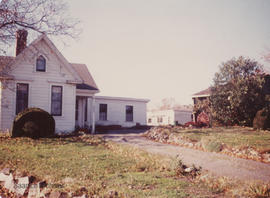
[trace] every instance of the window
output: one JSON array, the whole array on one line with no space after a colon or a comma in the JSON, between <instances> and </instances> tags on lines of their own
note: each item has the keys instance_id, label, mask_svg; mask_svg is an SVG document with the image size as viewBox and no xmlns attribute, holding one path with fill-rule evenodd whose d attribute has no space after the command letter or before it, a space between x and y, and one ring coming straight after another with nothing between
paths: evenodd
<instances>
[{"instance_id":1,"label":"window","mask_svg":"<svg viewBox=\"0 0 270 198\"><path fill-rule=\"evenodd\" d=\"M133 106L126 106L126 121L131 122L133 121Z\"/></svg>"},{"instance_id":2,"label":"window","mask_svg":"<svg viewBox=\"0 0 270 198\"><path fill-rule=\"evenodd\" d=\"M54 116L61 116L62 114L62 86L52 86L51 95L51 114Z\"/></svg>"},{"instance_id":3,"label":"window","mask_svg":"<svg viewBox=\"0 0 270 198\"><path fill-rule=\"evenodd\" d=\"M161 117L157 117L157 121L158 123L162 123L163 122L163 118Z\"/></svg>"},{"instance_id":4,"label":"window","mask_svg":"<svg viewBox=\"0 0 270 198\"><path fill-rule=\"evenodd\" d=\"M85 121L86 122L87 122L88 114L88 100L86 97L85 102L85 113L84 111L85 115L84 117Z\"/></svg>"},{"instance_id":5,"label":"window","mask_svg":"<svg viewBox=\"0 0 270 198\"><path fill-rule=\"evenodd\" d=\"M46 60L42 55L40 56L36 59L36 71L45 72L46 70Z\"/></svg>"},{"instance_id":6,"label":"window","mask_svg":"<svg viewBox=\"0 0 270 198\"><path fill-rule=\"evenodd\" d=\"M107 104L100 104L99 107L99 120L101 120L106 121L107 119Z\"/></svg>"},{"instance_id":7,"label":"window","mask_svg":"<svg viewBox=\"0 0 270 198\"><path fill-rule=\"evenodd\" d=\"M78 97L76 97L76 101L75 114L75 120L78 121L78 114L79 108L79 104L78 99L79 101Z\"/></svg>"},{"instance_id":8,"label":"window","mask_svg":"<svg viewBox=\"0 0 270 198\"><path fill-rule=\"evenodd\" d=\"M152 121L152 119L150 117L148 120L148 123L151 123Z\"/></svg>"},{"instance_id":9,"label":"window","mask_svg":"<svg viewBox=\"0 0 270 198\"><path fill-rule=\"evenodd\" d=\"M18 83L16 87L16 114L17 114L27 108L28 108L28 102L29 88L28 84Z\"/></svg>"}]
</instances>

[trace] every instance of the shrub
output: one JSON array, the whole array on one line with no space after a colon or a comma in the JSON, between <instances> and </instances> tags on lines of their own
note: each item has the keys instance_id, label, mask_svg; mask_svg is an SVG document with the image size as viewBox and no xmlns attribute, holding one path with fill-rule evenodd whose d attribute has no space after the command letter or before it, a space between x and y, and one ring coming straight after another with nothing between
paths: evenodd
<instances>
[{"instance_id":1,"label":"shrub","mask_svg":"<svg viewBox=\"0 0 270 198\"><path fill-rule=\"evenodd\" d=\"M16 116L14 120L11 132L11 136L14 137L29 137L33 138L48 137L53 136L55 132L55 121L53 117L47 112L39 108L27 108Z\"/></svg>"},{"instance_id":2,"label":"shrub","mask_svg":"<svg viewBox=\"0 0 270 198\"><path fill-rule=\"evenodd\" d=\"M232 59L222 64L219 72L215 74L214 85L211 90L211 97L210 97L212 108L212 114L214 119L220 123L226 125L235 125L252 126L252 122L256 112L264 107L265 102L263 88L264 81L263 68L257 62L248 58L240 57L237 59Z\"/></svg>"},{"instance_id":3,"label":"shrub","mask_svg":"<svg viewBox=\"0 0 270 198\"><path fill-rule=\"evenodd\" d=\"M269 108L264 108L262 109L257 112L255 117L253 121L253 128L256 129L265 129L263 130L270 128L270 113L268 109Z\"/></svg>"},{"instance_id":4,"label":"shrub","mask_svg":"<svg viewBox=\"0 0 270 198\"><path fill-rule=\"evenodd\" d=\"M222 145L220 142L218 142L206 137L207 138L202 138L201 143L202 141L202 146L206 151L213 152L219 152L221 151L223 146Z\"/></svg>"}]
</instances>

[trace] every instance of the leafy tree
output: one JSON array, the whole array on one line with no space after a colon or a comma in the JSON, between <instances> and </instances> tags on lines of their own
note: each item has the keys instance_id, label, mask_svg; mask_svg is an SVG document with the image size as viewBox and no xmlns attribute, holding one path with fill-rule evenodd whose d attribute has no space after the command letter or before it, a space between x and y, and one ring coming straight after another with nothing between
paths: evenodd
<instances>
[{"instance_id":1,"label":"leafy tree","mask_svg":"<svg viewBox=\"0 0 270 198\"><path fill-rule=\"evenodd\" d=\"M262 66L255 61L241 56L238 59L234 58L224 63L220 67L220 71L215 74L214 80L214 85L212 88L211 92L212 115L214 120L215 120L222 124L229 125L240 125L251 126L254 117L257 111L263 107L264 103L264 96L262 87L264 83L263 70Z\"/></svg>"},{"instance_id":2,"label":"leafy tree","mask_svg":"<svg viewBox=\"0 0 270 198\"><path fill-rule=\"evenodd\" d=\"M81 31L77 28L79 21L73 19L68 16L67 9L67 5L61 0L2 0L0 3L0 53L5 53L4 47L10 46L14 40L16 36L15 32L19 29L25 29L33 33L45 33L49 35L63 35L67 36L76 37Z\"/></svg>"}]
</instances>

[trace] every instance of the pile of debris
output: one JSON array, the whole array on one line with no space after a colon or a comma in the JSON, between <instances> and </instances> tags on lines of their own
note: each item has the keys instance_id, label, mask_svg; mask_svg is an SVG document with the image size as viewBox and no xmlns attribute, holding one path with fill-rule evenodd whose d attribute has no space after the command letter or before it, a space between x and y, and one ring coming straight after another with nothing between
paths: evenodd
<instances>
[{"instance_id":1,"label":"pile of debris","mask_svg":"<svg viewBox=\"0 0 270 198\"><path fill-rule=\"evenodd\" d=\"M24 198L38 198L42 197L55 198L65 198L69 197L78 198L85 198L88 196L84 194L78 195L74 195L74 197L72 193L53 191L49 188L53 188L45 181L38 181L35 177L24 174L17 172L13 172L8 168L4 168L4 169L0 171L0 197L5 198L21 197ZM54 186L54 188L58 188L59 189L61 188L61 184L56 184L59 186Z\"/></svg>"}]
</instances>

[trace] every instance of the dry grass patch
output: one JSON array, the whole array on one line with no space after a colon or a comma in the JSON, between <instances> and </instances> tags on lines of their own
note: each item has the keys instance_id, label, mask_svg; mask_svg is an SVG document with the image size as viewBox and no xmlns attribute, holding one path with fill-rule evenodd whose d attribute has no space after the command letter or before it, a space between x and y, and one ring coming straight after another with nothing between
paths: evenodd
<instances>
[{"instance_id":1,"label":"dry grass patch","mask_svg":"<svg viewBox=\"0 0 270 198\"><path fill-rule=\"evenodd\" d=\"M213 195L206 187L202 187L186 180L175 177L173 172L170 166L170 162L159 157L140 150L111 143L105 143L102 139L94 136L86 135L85 136L61 138L54 138L48 139L46 138L35 140L28 138L18 138L0 137L0 168L8 167L15 171L35 176L40 180L45 180L50 184L58 184L64 188L58 189L50 189L53 190L80 193L82 190L91 196L96 195L103 197L109 196L116 197L208 197ZM198 195L196 189L200 190Z\"/></svg>"}]
</instances>

